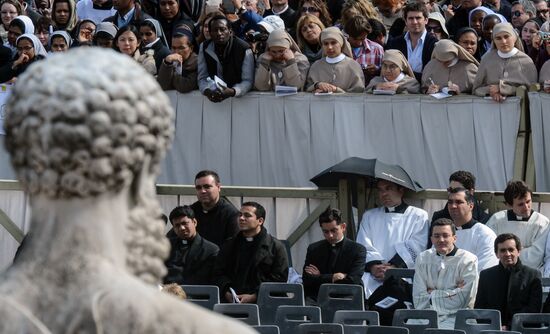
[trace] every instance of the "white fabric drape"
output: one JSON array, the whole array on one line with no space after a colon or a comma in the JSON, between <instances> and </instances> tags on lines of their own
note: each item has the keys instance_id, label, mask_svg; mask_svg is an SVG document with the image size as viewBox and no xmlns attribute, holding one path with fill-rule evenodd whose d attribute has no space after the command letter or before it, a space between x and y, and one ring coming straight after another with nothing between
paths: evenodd
<instances>
[{"instance_id":1,"label":"white fabric drape","mask_svg":"<svg viewBox=\"0 0 550 334\"><path fill-rule=\"evenodd\" d=\"M550 94L533 92L529 94L529 98L531 125L535 166L536 182L536 190L540 192L550 192L550 132L545 130L550 128Z\"/></svg>"}]
</instances>

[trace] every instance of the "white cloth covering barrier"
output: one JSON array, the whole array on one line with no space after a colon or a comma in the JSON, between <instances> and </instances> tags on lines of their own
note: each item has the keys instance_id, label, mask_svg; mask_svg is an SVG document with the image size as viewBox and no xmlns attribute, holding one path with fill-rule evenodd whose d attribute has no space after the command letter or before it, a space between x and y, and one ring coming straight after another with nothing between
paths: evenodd
<instances>
[{"instance_id":1,"label":"white cloth covering barrier","mask_svg":"<svg viewBox=\"0 0 550 334\"><path fill-rule=\"evenodd\" d=\"M534 157L536 181L536 190L540 192L550 192L550 105L550 94L532 92L529 93L530 115Z\"/></svg>"}]
</instances>

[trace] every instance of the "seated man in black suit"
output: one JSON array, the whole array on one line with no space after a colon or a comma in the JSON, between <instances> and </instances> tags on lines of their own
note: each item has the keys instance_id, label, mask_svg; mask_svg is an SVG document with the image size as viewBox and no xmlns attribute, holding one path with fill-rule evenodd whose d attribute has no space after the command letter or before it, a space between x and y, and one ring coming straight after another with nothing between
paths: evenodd
<instances>
[{"instance_id":1,"label":"seated man in black suit","mask_svg":"<svg viewBox=\"0 0 550 334\"><path fill-rule=\"evenodd\" d=\"M170 257L166 260L165 264L168 270L168 274L164 279L164 284L171 283L194 285L206 285L213 284L213 272L214 266L219 249L217 245L201 237L196 231L197 223L193 209L189 206L177 206L170 214L169 219L173 227L174 234L169 238L171 245Z\"/></svg>"},{"instance_id":2,"label":"seated man in black suit","mask_svg":"<svg viewBox=\"0 0 550 334\"><path fill-rule=\"evenodd\" d=\"M342 220L340 210L329 208L319 216L319 223L323 232L325 239L314 243L308 246L303 272L303 282L307 304L315 304L317 297L320 285L326 283L331 283L354 284L362 285L362 277L364 270L366 259L366 250L364 246L345 237L346 225Z\"/></svg>"},{"instance_id":3,"label":"seated man in black suit","mask_svg":"<svg viewBox=\"0 0 550 334\"><path fill-rule=\"evenodd\" d=\"M422 75L422 70L431 59L434 46L437 41L435 37L427 33L425 28L428 21L428 11L425 5L421 2L413 2L406 5L403 10L403 13L407 32L400 36L389 40L384 49L396 49L402 52L407 59L417 79L420 83Z\"/></svg>"}]
</instances>

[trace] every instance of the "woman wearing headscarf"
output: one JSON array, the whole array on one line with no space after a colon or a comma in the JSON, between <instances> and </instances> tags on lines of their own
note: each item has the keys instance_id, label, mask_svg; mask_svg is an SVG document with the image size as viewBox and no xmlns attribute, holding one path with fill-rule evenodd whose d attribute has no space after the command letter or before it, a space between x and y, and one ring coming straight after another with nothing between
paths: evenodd
<instances>
[{"instance_id":1,"label":"woman wearing headscarf","mask_svg":"<svg viewBox=\"0 0 550 334\"><path fill-rule=\"evenodd\" d=\"M411 67L404 55L398 50L390 49L385 51L381 69L381 75L372 79L366 89L367 92L371 92L374 90L380 90L393 91L398 94L405 93L419 94L420 86L414 75Z\"/></svg>"},{"instance_id":2,"label":"woman wearing headscarf","mask_svg":"<svg viewBox=\"0 0 550 334\"><path fill-rule=\"evenodd\" d=\"M307 14L303 16L298 20L296 33L297 37L297 42L300 49L307 58L311 65L322 57L322 50L320 42L320 37L321 33L325 27L323 23L315 16Z\"/></svg>"},{"instance_id":3,"label":"woman wearing headscarf","mask_svg":"<svg viewBox=\"0 0 550 334\"><path fill-rule=\"evenodd\" d=\"M55 31L50 35L49 42L49 48L52 53L59 52L64 52L68 50L71 46L73 42L72 38L71 37L66 31L61 30L59 31Z\"/></svg>"},{"instance_id":4,"label":"woman wearing headscarf","mask_svg":"<svg viewBox=\"0 0 550 334\"><path fill-rule=\"evenodd\" d=\"M520 40L514 28L508 23L501 23L494 26L492 35L493 39L493 46L489 52L482 58L473 87L473 93L478 96L491 96L494 101L501 102L508 96L514 95L518 86L523 85L527 85L537 82L537 73L536 68L531 58L521 51L523 48Z\"/></svg>"},{"instance_id":5,"label":"woman wearing headscarf","mask_svg":"<svg viewBox=\"0 0 550 334\"><path fill-rule=\"evenodd\" d=\"M93 20L85 19L79 22L75 28L72 36L74 37L75 46L91 46L93 43L93 38L96 29L96 25Z\"/></svg>"},{"instance_id":6,"label":"woman wearing headscarf","mask_svg":"<svg viewBox=\"0 0 550 334\"><path fill-rule=\"evenodd\" d=\"M482 6L470 10L469 15L469 27L475 30L479 37L482 33L482 26L483 20L487 15L491 15L496 13L494 11L486 7Z\"/></svg>"},{"instance_id":7,"label":"woman wearing headscarf","mask_svg":"<svg viewBox=\"0 0 550 334\"><path fill-rule=\"evenodd\" d=\"M36 61L43 59L47 57L47 53L42 44L34 34L23 34L16 39L17 53L12 60L0 68L0 84L11 80L22 74L30 65Z\"/></svg>"},{"instance_id":8,"label":"woman wearing headscarf","mask_svg":"<svg viewBox=\"0 0 550 334\"><path fill-rule=\"evenodd\" d=\"M269 36L266 42L266 51L258 58L255 76L255 88L260 91L274 91L276 85L280 85L297 87L298 90L302 90L306 80L308 70L310 66L306 57L302 54L294 41L285 30L275 30Z\"/></svg>"},{"instance_id":9,"label":"woman wearing headscarf","mask_svg":"<svg viewBox=\"0 0 550 334\"><path fill-rule=\"evenodd\" d=\"M320 38L324 57L316 61L311 67L307 79L306 87L308 92L323 93L327 93L364 92L364 76L360 65L352 57L351 48L349 44L340 29L333 27L322 30Z\"/></svg>"},{"instance_id":10,"label":"woman wearing headscarf","mask_svg":"<svg viewBox=\"0 0 550 334\"><path fill-rule=\"evenodd\" d=\"M181 6L184 4L194 3L194 1L190 2L173 0L158 0L158 12L159 14L157 18L161 26L167 42L169 47L171 46L171 42L172 34L176 29L176 27L182 24L186 25L193 30L194 24L189 17L182 9Z\"/></svg>"},{"instance_id":11,"label":"woman wearing headscarf","mask_svg":"<svg viewBox=\"0 0 550 334\"><path fill-rule=\"evenodd\" d=\"M8 33L7 37L8 39L8 43L4 45L8 47L12 50L12 54L15 55L17 50L16 49L16 41L18 37L24 34L35 34L35 29L34 25L32 21L29 17L24 15L20 15L15 18L11 21L8 29Z\"/></svg>"},{"instance_id":12,"label":"woman wearing headscarf","mask_svg":"<svg viewBox=\"0 0 550 334\"><path fill-rule=\"evenodd\" d=\"M455 93L471 93L472 86L476 75L479 64L477 60L469 53L459 45L452 41L448 40L440 40L435 46L432 54L432 58L423 70L422 81L422 91L431 94L439 92L444 88Z\"/></svg>"},{"instance_id":13,"label":"woman wearing headscarf","mask_svg":"<svg viewBox=\"0 0 550 334\"><path fill-rule=\"evenodd\" d=\"M53 0L52 7L51 17L54 25L55 30L63 30L67 31L71 34L77 23L77 17L75 4L74 0Z\"/></svg>"},{"instance_id":14,"label":"woman wearing headscarf","mask_svg":"<svg viewBox=\"0 0 550 334\"><path fill-rule=\"evenodd\" d=\"M479 62L481 58L478 47L479 37L477 33L474 29L467 27L463 27L458 30L454 37L454 41L463 48L470 54Z\"/></svg>"},{"instance_id":15,"label":"woman wearing headscarf","mask_svg":"<svg viewBox=\"0 0 550 334\"><path fill-rule=\"evenodd\" d=\"M146 18L141 24L139 32L140 32L142 43L141 52L144 53L148 51L148 50L152 50L157 70L160 68L162 62L170 53L167 41L161 26L157 20L150 18Z\"/></svg>"},{"instance_id":16,"label":"woman wearing headscarf","mask_svg":"<svg viewBox=\"0 0 550 334\"><path fill-rule=\"evenodd\" d=\"M162 62L157 79L163 90L170 90L174 89L181 93L186 93L198 89L198 81L197 77L198 67L198 59L197 54L193 52L194 46L194 38L192 32L186 29L177 29L172 36L172 47L173 53L167 56Z\"/></svg>"}]
</instances>

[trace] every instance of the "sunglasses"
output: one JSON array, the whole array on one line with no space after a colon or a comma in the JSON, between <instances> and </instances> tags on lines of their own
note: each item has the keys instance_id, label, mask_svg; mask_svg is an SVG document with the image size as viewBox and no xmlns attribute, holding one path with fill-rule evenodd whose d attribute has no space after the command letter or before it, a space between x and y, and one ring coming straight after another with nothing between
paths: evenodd
<instances>
[{"instance_id":1,"label":"sunglasses","mask_svg":"<svg viewBox=\"0 0 550 334\"><path fill-rule=\"evenodd\" d=\"M512 15L516 17L519 17L524 14L524 12L517 10L513 12L512 11Z\"/></svg>"},{"instance_id":2,"label":"sunglasses","mask_svg":"<svg viewBox=\"0 0 550 334\"><path fill-rule=\"evenodd\" d=\"M304 13L314 13L319 12L319 9L318 9L314 7L302 7L301 10Z\"/></svg>"},{"instance_id":3,"label":"sunglasses","mask_svg":"<svg viewBox=\"0 0 550 334\"><path fill-rule=\"evenodd\" d=\"M544 9L540 10L537 10L537 14L547 14L549 11L549 9Z\"/></svg>"},{"instance_id":4,"label":"sunglasses","mask_svg":"<svg viewBox=\"0 0 550 334\"><path fill-rule=\"evenodd\" d=\"M426 26L426 28L427 32L431 32L433 31L435 33L440 33L442 32L442 28L438 26Z\"/></svg>"}]
</instances>

